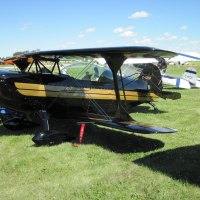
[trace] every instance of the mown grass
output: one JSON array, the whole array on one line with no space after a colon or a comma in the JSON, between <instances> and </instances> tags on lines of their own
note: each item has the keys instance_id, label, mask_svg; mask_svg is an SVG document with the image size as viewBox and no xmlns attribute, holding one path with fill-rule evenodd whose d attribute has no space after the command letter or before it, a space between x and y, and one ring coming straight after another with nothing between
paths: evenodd
<instances>
[{"instance_id":1,"label":"mown grass","mask_svg":"<svg viewBox=\"0 0 200 200\"><path fill-rule=\"evenodd\" d=\"M1 126L0 131L0 199L78 199L132 199L136 200L151 199L159 200L164 199L168 200L179 199L200 199L200 125L199 121L200 117L200 89L182 90L169 88L170 91L179 91L182 95L182 99L174 101L161 99L156 104L159 110L156 114L149 105L144 104L134 109L133 118L139 121L178 129L178 132L174 134L141 135L115 131L109 129L97 128L90 126L86 128L86 133L82 145L77 148L73 147L70 142L64 143L59 145L38 147L34 145L31 139L35 133L39 131L39 128L23 130L15 132L10 131ZM181 75L187 66L170 66L167 74ZM200 73L200 65L192 64Z\"/></svg>"}]
</instances>

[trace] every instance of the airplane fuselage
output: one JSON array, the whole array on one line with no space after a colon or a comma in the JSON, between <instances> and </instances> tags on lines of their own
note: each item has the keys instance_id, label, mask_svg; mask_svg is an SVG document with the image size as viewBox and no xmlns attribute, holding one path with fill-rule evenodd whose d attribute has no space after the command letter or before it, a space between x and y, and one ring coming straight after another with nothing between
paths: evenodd
<instances>
[{"instance_id":1,"label":"airplane fuselage","mask_svg":"<svg viewBox=\"0 0 200 200\"><path fill-rule=\"evenodd\" d=\"M73 112L91 112L98 113L101 106L107 113L112 113L116 111L116 97L113 83L107 83L91 81L79 80L76 79L67 75L44 73L15 72L7 70L0 70L0 106L4 107L25 113L31 113L40 110L46 110L50 113L56 115L64 115ZM120 97L122 104L131 107L143 103L157 100L158 96L148 90L149 89L143 90L144 86L140 86L145 83L139 81L129 85L123 90L120 85Z\"/></svg>"}]
</instances>

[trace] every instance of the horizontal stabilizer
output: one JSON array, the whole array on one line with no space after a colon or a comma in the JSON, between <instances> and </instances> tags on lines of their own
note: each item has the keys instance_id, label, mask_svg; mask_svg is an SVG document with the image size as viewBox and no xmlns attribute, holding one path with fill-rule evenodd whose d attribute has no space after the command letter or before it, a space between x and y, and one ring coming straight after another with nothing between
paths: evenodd
<instances>
[{"instance_id":1,"label":"horizontal stabilizer","mask_svg":"<svg viewBox=\"0 0 200 200\"><path fill-rule=\"evenodd\" d=\"M196 85L195 86L199 88L200 88L200 78L197 78Z\"/></svg>"},{"instance_id":2,"label":"horizontal stabilizer","mask_svg":"<svg viewBox=\"0 0 200 200\"><path fill-rule=\"evenodd\" d=\"M120 129L121 130L128 131L132 132L145 134L160 133L172 133L177 132L177 130L163 127L154 127L150 125L142 124L135 121L129 122L124 122L106 121L95 121L95 125L96 124L112 128Z\"/></svg>"},{"instance_id":3,"label":"horizontal stabilizer","mask_svg":"<svg viewBox=\"0 0 200 200\"><path fill-rule=\"evenodd\" d=\"M197 73L196 69L195 69L191 67L190 67L187 69L186 70L183 75L183 79L187 80L187 81L193 85L197 84L196 83L197 77Z\"/></svg>"},{"instance_id":4,"label":"horizontal stabilizer","mask_svg":"<svg viewBox=\"0 0 200 200\"><path fill-rule=\"evenodd\" d=\"M174 92L162 91L160 95L159 96L165 99L169 99L176 100L181 98L181 94L177 92Z\"/></svg>"}]
</instances>

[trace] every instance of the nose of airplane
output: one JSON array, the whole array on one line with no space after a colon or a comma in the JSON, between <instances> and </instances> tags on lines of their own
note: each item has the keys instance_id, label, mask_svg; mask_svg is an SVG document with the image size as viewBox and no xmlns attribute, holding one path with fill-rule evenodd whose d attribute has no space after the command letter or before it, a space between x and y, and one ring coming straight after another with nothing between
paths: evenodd
<instances>
[{"instance_id":1,"label":"nose of airplane","mask_svg":"<svg viewBox=\"0 0 200 200\"><path fill-rule=\"evenodd\" d=\"M2 70L1 68L0 73L0 82L2 87L3 82L4 84L5 82L5 81L8 76L8 74L9 74L11 73L7 70ZM1 91L1 87L0 88Z\"/></svg>"},{"instance_id":2,"label":"nose of airplane","mask_svg":"<svg viewBox=\"0 0 200 200\"><path fill-rule=\"evenodd\" d=\"M7 70L0 70L0 82L4 82L5 80Z\"/></svg>"},{"instance_id":3,"label":"nose of airplane","mask_svg":"<svg viewBox=\"0 0 200 200\"><path fill-rule=\"evenodd\" d=\"M2 99L2 92L4 93L8 93L11 88L8 86L10 86L9 82L10 84L10 79L11 79L16 76L16 73L18 72L8 70L6 69L0 69L0 95Z\"/></svg>"},{"instance_id":4,"label":"nose of airplane","mask_svg":"<svg viewBox=\"0 0 200 200\"><path fill-rule=\"evenodd\" d=\"M16 102L16 89L13 83L14 83L13 81L15 78L17 74L18 73L13 71L1 69L0 72L0 107L10 108L13 107L14 104L18 104Z\"/></svg>"},{"instance_id":5,"label":"nose of airplane","mask_svg":"<svg viewBox=\"0 0 200 200\"><path fill-rule=\"evenodd\" d=\"M0 77L2 78L6 76L6 74L8 74L12 73L12 71L5 69L0 69Z\"/></svg>"}]
</instances>

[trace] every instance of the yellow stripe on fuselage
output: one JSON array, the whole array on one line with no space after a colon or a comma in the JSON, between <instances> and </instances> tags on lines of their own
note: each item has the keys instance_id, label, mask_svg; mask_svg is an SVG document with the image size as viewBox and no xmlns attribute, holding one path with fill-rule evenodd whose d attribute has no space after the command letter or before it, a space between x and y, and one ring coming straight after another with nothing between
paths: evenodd
<instances>
[{"instance_id":1,"label":"yellow stripe on fuselage","mask_svg":"<svg viewBox=\"0 0 200 200\"><path fill-rule=\"evenodd\" d=\"M81 99L87 99L112 100L116 100L116 98L115 91L110 89L103 89L85 88L71 87L57 86L45 85L37 84L23 83L15 82L15 85L19 93L25 96L44 97L53 97ZM136 91L125 91L126 99L126 100L131 101L154 101L158 99L157 95L153 93L147 93ZM122 90L120 90L120 96L121 100L124 100L124 94Z\"/></svg>"}]
</instances>

